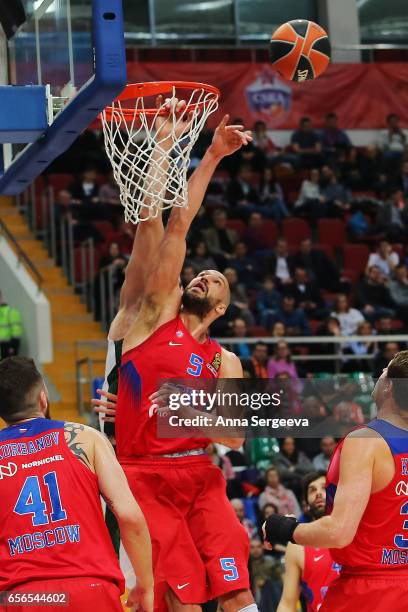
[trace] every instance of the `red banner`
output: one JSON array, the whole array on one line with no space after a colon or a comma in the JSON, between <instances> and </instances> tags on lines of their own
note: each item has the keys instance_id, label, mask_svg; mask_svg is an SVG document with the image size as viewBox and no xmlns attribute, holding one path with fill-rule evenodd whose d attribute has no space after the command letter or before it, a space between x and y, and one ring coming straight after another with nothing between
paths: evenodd
<instances>
[{"instance_id":1,"label":"red banner","mask_svg":"<svg viewBox=\"0 0 408 612\"><path fill-rule=\"evenodd\" d=\"M221 91L220 109L209 121L213 126L223 113L229 113L231 118L240 117L250 127L256 119L264 120L271 129L292 129L297 127L300 118L305 115L311 117L316 127L321 127L325 114L332 111L338 114L340 127L347 129L366 129L385 128L385 117L391 112L399 113L404 127L408 127L408 64L401 63L369 64L332 64L323 76L315 80L302 83L287 82L277 75L268 64L242 63L135 63L128 63L128 82L166 80L196 81L216 85Z\"/></svg>"}]
</instances>

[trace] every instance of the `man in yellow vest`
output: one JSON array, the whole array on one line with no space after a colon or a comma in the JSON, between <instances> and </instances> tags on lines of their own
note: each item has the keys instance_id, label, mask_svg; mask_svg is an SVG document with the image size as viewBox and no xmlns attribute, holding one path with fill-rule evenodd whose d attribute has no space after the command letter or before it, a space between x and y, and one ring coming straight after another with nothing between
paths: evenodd
<instances>
[{"instance_id":1,"label":"man in yellow vest","mask_svg":"<svg viewBox=\"0 0 408 612\"><path fill-rule=\"evenodd\" d=\"M3 301L2 293L0 291L0 351L1 359L14 355L18 355L19 351L21 338L23 333L21 316L20 312Z\"/></svg>"}]
</instances>

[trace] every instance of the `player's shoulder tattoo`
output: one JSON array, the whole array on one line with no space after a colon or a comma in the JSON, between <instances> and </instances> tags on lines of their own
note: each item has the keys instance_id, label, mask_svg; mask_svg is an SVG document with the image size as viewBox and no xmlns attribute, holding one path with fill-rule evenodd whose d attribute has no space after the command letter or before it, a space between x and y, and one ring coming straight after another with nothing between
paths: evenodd
<instances>
[{"instance_id":1,"label":"player's shoulder tattoo","mask_svg":"<svg viewBox=\"0 0 408 612\"><path fill-rule=\"evenodd\" d=\"M64 431L65 439L69 448L74 455L83 463L89 468L91 468L91 465L89 459L85 450L83 447L83 442L77 439L81 432L85 432L85 426L78 423L74 423L66 422L64 425Z\"/></svg>"}]
</instances>

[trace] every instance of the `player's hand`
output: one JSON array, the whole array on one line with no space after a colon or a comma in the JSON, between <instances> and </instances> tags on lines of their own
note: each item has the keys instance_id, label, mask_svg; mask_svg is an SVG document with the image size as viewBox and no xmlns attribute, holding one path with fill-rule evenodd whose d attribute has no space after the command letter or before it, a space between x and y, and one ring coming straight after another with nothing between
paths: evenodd
<instances>
[{"instance_id":1,"label":"player's hand","mask_svg":"<svg viewBox=\"0 0 408 612\"><path fill-rule=\"evenodd\" d=\"M97 389L97 393L102 397L92 399L91 403L94 408L94 412L102 415L102 420L105 422L115 423L117 400L117 395L108 392L101 389ZM102 398L106 398L106 401L102 399Z\"/></svg>"},{"instance_id":2,"label":"player's hand","mask_svg":"<svg viewBox=\"0 0 408 612\"><path fill-rule=\"evenodd\" d=\"M293 542L293 535L295 530L299 524L296 518L292 516L285 516L277 514L271 514L263 524L262 529L265 541L271 545L277 544L281 544L285 546L290 542Z\"/></svg>"},{"instance_id":3,"label":"player's hand","mask_svg":"<svg viewBox=\"0 0 408 612\"><path fill-rule=\"evenodd\" d=\"M126 605L128 607L134 612L153 612L154 594L153 587L147 589L143 589L136 585L129 593Z\"/></svg>"},{"instance_id":4,"label":"player's hand","mask_svg":"<svg viewBox=\"0 0 408 612\"><path fill-rule=\"evenodd\" d=\"M187 111L187 104L185 100L179 100L176 98L171 99L167 97L163 102L163 96L159 95L156 99L156 106L163 114L158 115L155 120L156 140L162 148L168 148L174 145L173 133L178 139L187 131L190 126L193 117L193 113Z\"/></svg>"},{"instance_id":5,"label":"player's hand","mask_svg":"<svg viewBox=\"0 0 408 612\"><path fill-rule=\"evenodd\" d=\"M225 115L215 131L212 142L208 150L216 156L221 158L232 154L243 146L253 141L251 131L247 130L245 132L243 125L227 125L229 119L229 115Z\"/></svg>"},{"instance_id":6,"label":"player's hand","mask_svg":"<svg viewBox=\"0 0 408 612\"><path fill-rule=\"evenodd\" d=\"M149 399L152 403L149 409L149 415L157 414L160 416L169 416L172 411L169 405L169 401L170 395L176 395L179 397L183 392L180 386L172 383L164 383L158 390L149 396Z\"/></svg>"}]
</instances>

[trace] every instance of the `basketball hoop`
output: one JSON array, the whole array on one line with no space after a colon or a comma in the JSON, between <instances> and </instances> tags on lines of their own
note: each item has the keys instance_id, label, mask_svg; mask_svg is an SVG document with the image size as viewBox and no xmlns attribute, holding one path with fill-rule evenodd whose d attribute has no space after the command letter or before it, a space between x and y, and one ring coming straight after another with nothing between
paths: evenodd
<instances>
[{"instance_id":1,"label":"basketball hoop","mask_svg":"<svg viewBox=\"0 0 408 612\"><path fill-rule=\"evenodd\" d=\"M131 84L126 87L124 91L101 115L106 151L112 165L114 177L120 189L120 200L125 209L125 220L134 223L156 217L161 211L175 206L184 207L188 206L187 187L187 172L189 165L191 151L207 119L218 107L219 90L214 86L193 82L174 81ZM156 130L156 122L159 117L169 116L169 103L170 107L171 127L170 134L162 135L160 127ZM177 116L174 111L176 100L186 100L186 106ZM156 108L156 99L161 94L166 100Z\"/></svg>"}]
</instances>

